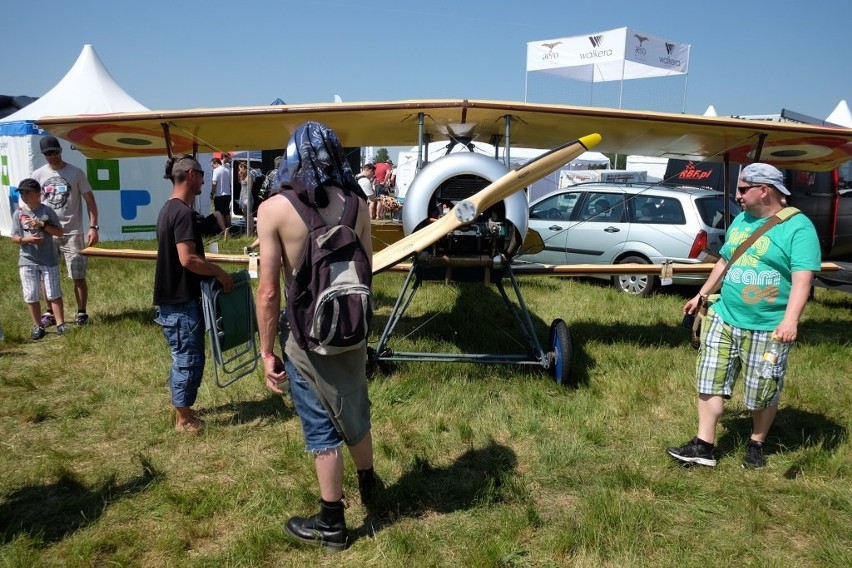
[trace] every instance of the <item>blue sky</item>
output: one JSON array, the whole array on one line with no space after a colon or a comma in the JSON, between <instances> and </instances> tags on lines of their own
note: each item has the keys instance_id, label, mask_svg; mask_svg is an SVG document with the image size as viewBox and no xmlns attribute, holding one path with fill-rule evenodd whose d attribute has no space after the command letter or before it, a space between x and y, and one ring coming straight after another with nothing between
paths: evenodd
<instances>
[{"instance_id":1,"label":"blue sky","mask_svg":"<svg viewBox=\"0 0 852 568\"><path fill-rule=\"evenodd\" d=\"M705 2L526 0L517 1L431 0L426 2L317 0L288 1L196 2L149 0L142 2L60 1L18 2L4 8L4 50L0 94L40 96L58 82L75 61L84 44L92 44L119 84L138 101L152 109L167 109L267 104L279 97L289 103L330 102L336 94L349 101L437 98L524 100L526 42L594 33L626 26L651 35L692 45L684 111L700 114L712 103L720 115L777 113L783 108L825 119L842 98L852 105L852 74L849 69L852 3L847 0L810 0L806 2L751 0Z\"/></svg>"}]
</instances>

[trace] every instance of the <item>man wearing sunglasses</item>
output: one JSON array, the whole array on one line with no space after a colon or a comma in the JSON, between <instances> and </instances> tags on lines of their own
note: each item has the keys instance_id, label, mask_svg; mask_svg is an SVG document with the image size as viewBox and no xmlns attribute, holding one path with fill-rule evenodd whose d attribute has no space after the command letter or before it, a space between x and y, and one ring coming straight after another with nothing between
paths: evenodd
<instances>
[{"instance_id":1,"label":"man wearing sunglasses","mask_svg":"<svg viewBox=\"0 0 852 568\"><path fill-rule=\"evenodd\" d=\"M83 170L65 162L62 157L62 149L57 138L53 136L46 136L40 140L40 149L48 164L35 170L31 177L37 180L42 186L42 202L52 208L59 217L64 236L53 239L58 251L64 256L69 276L73 279L77 309L75 323L80 326L88 324L89 319L87 312L88 288L86 277L87 259L81 252L85 246L92 246L99 241L98 208L89 182ZM56 324L53 314L47 310L40 321L43 326ZM82 202L86 203L88 218L88 229L84 230Z\"/></svg>"},{"instance_id":2,"label":"man wearing sunglasses","mask_svg":"<svg viewBox=\"0 0 852 568\"><path fill-rule=\"evenodd\" d=\"M804 214L797 214L772 227L755 241L734 263L724 276L719 299L711 305L704 320L696 369L698 397L698 435L683 446L667 449L670 456L682 462L713 467L716 463L714 440L717 423L722 415L724 402L729 399L738 374L743 370L745 407L751 412L753 422L752 433L746 444L743 468L759 468L765 465L763 446L777 412L785 375L789 349L797 337L799 320L809 296L814 272L820 269L821 259L819 242L814 226ZM742 169L737 183L737 201L742 209L727 231L725 244L720 251L721 257L697 295L684 305L683 313L694 313L707 298L735 250L755 231L786 206L786 197L791 194L784 184L784 175L776 168L766 163L753 163ZM780 350L769 376L761 376L759 365L773 338L780 342Z\"/></svg>"},{"instance_id":3,"label":"man wearing sunglasses","mask_svg":"<svg viewBox=\"0 0 852 568\"><path fill-rule=\"evenodd\" d=\"M225 292L229 292L233 286L232 277L219 266L208 261L205 257L198 217L192 206L203 185L204 171L193 155L182 155L167 159L164 176L173 182L173 192L159 212L156 229L158 248L155 273L153 302L157 309L156 322L162 326L164 336L171 350L173 362L169 376L172 403L176 414L175 431L196 434L203 429L204 423L193 410L204 369L204 322L201 301L201 278L214 276L222 285Z\"/></svg>"}]
</instances>

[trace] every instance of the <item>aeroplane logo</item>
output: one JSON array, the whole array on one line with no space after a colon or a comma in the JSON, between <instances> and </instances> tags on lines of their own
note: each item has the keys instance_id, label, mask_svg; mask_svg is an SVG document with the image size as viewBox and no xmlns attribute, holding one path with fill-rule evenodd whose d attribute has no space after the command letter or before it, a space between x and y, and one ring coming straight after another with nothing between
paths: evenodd
<instances>
[{"instance_id":1,"label":"aeroplane logo","mask_svg":"<svg viewBox=\"0 0 852 568\"><path fill-rule=\"evenodd\" d=\"M598 48L601 47L603 40L604 36L602 35L598 35L594 36L588 36L588 38L590 42L594 48Z\"/></svg>"},{"instance_id":2,"label":"aeroplane logo","mask_svg":"<svg viewBox=\"0 0 852 568\"><path fill-rule=\"evenodd\" d=\"M645 59L646 54L646 50L643 46L643 43L649 39L648 36L644 36L639 34L634 34L634 37L638 40L638 44L635 48L634 53L638 58Z\"/></svg>"},{"instance_id":3,"label":"aeroplane logo","mask_svg":"<svg viewBox=\"0 0 852 568\"><path fill-rule=\"evenodd\" d=\"M558 59L560 53L552 51L556 46L562 43L561 41L542 43L541 46L548 48L548 52L542 55L542 60L553 60Z\"/></svg>"}]
</instances>

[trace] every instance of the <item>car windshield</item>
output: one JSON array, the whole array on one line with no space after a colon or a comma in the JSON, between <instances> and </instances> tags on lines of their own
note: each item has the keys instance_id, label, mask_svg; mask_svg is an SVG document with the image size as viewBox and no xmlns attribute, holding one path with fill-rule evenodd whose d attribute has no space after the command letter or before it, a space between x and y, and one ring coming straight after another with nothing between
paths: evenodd
<instances>
[{"instance_id":1,"label":"car windshield","mask_svg":"<svg viewBox=\"0 0 852 568\"><path fill-rule=\"evenodd\" d=\"M730 220L740 213L740 207L733 201L729 202L731 218L727 224L723 222L724 210L724 198L722 195L714 196L700 197L695 200L696 206L705 225L715 228L723 229L730 224Z\"/></svg>"}]
</instances>

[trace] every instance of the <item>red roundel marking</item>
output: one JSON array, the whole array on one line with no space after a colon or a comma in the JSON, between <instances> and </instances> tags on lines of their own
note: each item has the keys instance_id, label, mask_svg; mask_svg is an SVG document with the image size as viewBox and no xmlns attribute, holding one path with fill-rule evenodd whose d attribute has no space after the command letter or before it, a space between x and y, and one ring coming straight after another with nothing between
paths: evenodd
<instances>
[{"instance_id":1,"label":"red roundel marking","mask_svg":"<svg viewBox=\"0 0 852 568\"><path fill-rule=\"evenodd\" d=\"M68 139L73 143L82 147L108 151L123 150L139 154L162 155L167 153L165 141L162 131L124 125L108 124L93 124L79 127L72 130L68 133ZM192 140L182 136L171 135L172 144L175 152L191 152L193 145Z\"/></svg>"},{"instance_id":2,"label":"red roundel marking","mask_svg":"<svg viewBox=\"0 0 852 568\"><path fill-rule=\"evenodd\" d=\"M824 137L810 137L773 141L769 141L764 146L760 158L760 160L778 164L817 163L824 163L841 162L852 157L852 144L847 139ZM747 163L754 160L754 144L734 148L731 153L731 160L740 163Z\"/></svg>"}]
</instances>

